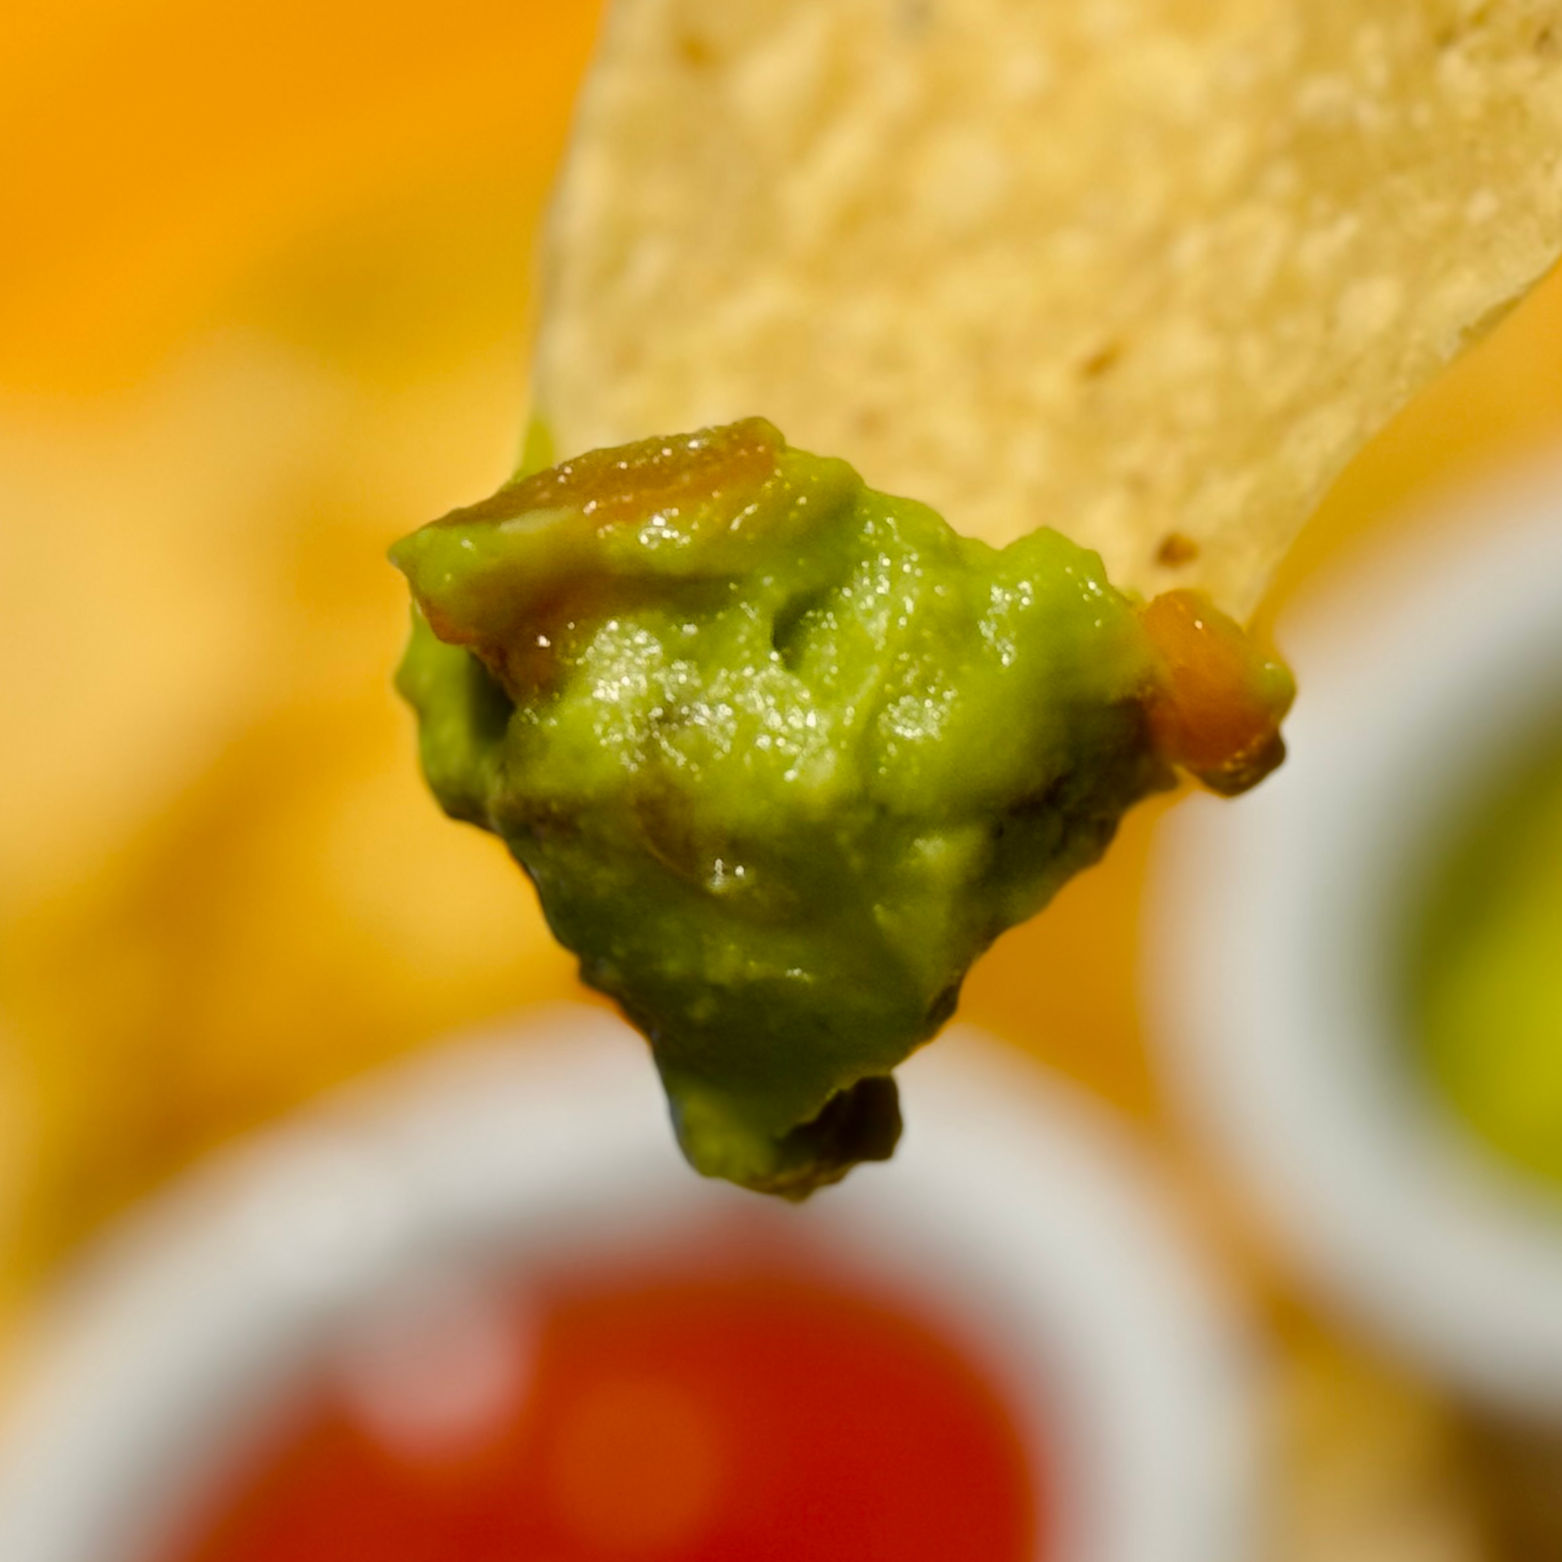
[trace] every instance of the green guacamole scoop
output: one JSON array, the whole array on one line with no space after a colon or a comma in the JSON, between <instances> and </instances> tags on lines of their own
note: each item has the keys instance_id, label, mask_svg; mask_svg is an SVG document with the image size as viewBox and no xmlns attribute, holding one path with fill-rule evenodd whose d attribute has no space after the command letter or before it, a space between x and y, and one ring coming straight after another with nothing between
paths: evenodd
<instances>
[{"instance_id":1,"label":"green guacamole scoop","mask_svg":"<svg viewBox=\"0 0 1562 1562\"><path fill-rule=\"evenodd\" d=\"M417 604L397 686L419 714L423 771L446 812L499 834L535 884L554 935L579 956L583 979L614 998L650 1041L684 1154L700 1172L796 1199L893 1150L901 1125L891 1070L950 1017L969 964L1002 931L1039 910L1069 877L1102 855L1124 810L1189 764L1225 791L1249 784L1278 760L1277 723L1291 692L1284 669L1253 654L1233 625L1193 602L1143 609L1108 584L1097 556L1042 528L1000 551L958 535L926 506L872 491L846 463L790 449L768 422L752 421L600 452L512 482L487 500L417 530L392 549Z\"/></svg>"}]
</instances>

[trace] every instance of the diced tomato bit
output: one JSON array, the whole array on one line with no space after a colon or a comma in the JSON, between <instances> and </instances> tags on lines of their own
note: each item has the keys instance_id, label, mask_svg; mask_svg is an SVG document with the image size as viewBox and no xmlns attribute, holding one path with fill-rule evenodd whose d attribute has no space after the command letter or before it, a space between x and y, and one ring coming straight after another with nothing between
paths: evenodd
<instances>
[{"instance_id":1,"label":"diced tomato bit","mask_svg":"<svg viewBox=\"0 0 1562 1562\"><path fill-rule=\"evenodd\" d=\"M734 514L743 509L774 474L784 444L778 432L764 419L753 418L687 435L650 439L619 448L593 451L526 479L504 492L508 512L567 508L585 514L597 528L639 523L658 513L675 519L686 509L702 508L726 499L719 507Z\"/></svg>"},{"instance_id":2,"label":"diced tomato bit","mask_svg":"<svg viewBox=\"0 0 1562 1562\"><path fill-rule=\"evenodd\" d=\"M1142 622L1160 657L1159 675L1146 704L1152 742L1165 759L1190 771L1214 791L1231 795L1254 785L1279 764L1285 752L1279 729L1295 690L1284 666L1265 654L1236 622L1218 610L1201 593L1180 589L1157 596L1141 610Z\"/></svg>"}]
</instances>

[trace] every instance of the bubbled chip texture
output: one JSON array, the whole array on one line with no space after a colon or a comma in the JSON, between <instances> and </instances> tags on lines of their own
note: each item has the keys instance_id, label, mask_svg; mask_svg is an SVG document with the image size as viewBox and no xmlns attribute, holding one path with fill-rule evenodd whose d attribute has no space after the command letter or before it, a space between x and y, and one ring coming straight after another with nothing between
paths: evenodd
<instances>
[{"instance_id":1,"label":"bubbled chip texture","mask_svg":"<svg viewBox=\"0 0 1562 1562\"><path fill-rule=\"evenodd\" d=\"M1115 579L1143 591L1198 584L1242 614L1343 463L1406 399L1544 272L1562 246L1562 0L616 0L587 89L552 221L536 372L538 406L560 454L762 413L798 446L847 457L874 486L929 501L961 529L1000 544L1044 522L1101 551Z\"/></svg>"}]
</instances>

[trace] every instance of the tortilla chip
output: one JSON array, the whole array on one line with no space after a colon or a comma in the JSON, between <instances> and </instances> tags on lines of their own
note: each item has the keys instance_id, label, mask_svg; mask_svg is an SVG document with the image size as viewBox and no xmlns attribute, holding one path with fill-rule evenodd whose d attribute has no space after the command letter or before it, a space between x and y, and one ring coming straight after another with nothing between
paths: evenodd
<instances>
[{"instance_id":1,"label":"tortilla chip","mask_svg":"<svg viewBox=\"0 0 1562 1562\"><path fill-rule=\"evenodd\" d=\"M1196 584L1245 615L1281 554L1347 459L1412 393L1539 278L1562 247L1562 0L618 0L587 90L552 223L536 380L539 409L561 454L763 413L797 446L849 457L873 485L929 501L961 529L999 544L1046 523L1101 551L1115 580L1143 592Z\"/></svg>"}]
</instances>

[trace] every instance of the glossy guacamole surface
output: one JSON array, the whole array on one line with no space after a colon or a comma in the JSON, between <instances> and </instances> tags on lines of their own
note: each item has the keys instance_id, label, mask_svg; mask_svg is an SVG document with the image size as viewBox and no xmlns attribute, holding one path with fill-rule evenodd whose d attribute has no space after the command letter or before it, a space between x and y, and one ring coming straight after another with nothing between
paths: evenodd
<instances>
[{"instance_id":1,"label":"glossy guacamole surface","mask_svg":"<svg viewBox=\"0 0 1562 1562\"><path fill-rule=\"evenodd\" d=\"M926 506L871 490L846 463L791 449L771 425L758 420L597 453L525 478L406 537L392 552L415 594L413 634L397 683L420 717L422 767L445 811L498 833L534 882L555 935L579 956L584 980L613 997L650 1039L683 1151L699 1171L796 1198L893 1149L901 1126L891 1070L950 1016L967 966L1001 931L1038 911L1069 876L1099 858L1127 806L1171 782L1174 757L1237 789L1274 764L1289 681L1271 662L1242 660L1236 737L1199 704L1231 669L1176 648L1207 646L1210 631L1196 607L1172 605L1169 653L1146 628L1146 614L1107 582L1098 558L1044 527L1000 551L958 535Z\"/></svg>"},{"instance_id":2,"label":"glossy guacamole surface","mask_svg":"<svg viewBox=\"0 0 1562 1562\"><path fill-rule=\"evenodd\" d=\"M1419 1061L1465 1128L1507 1163L1562 1192L1562 736L1560 731L1501 776L1456 833L1434 875L1415 937L1409 994Z\"/></svg>"}]
</instances>

